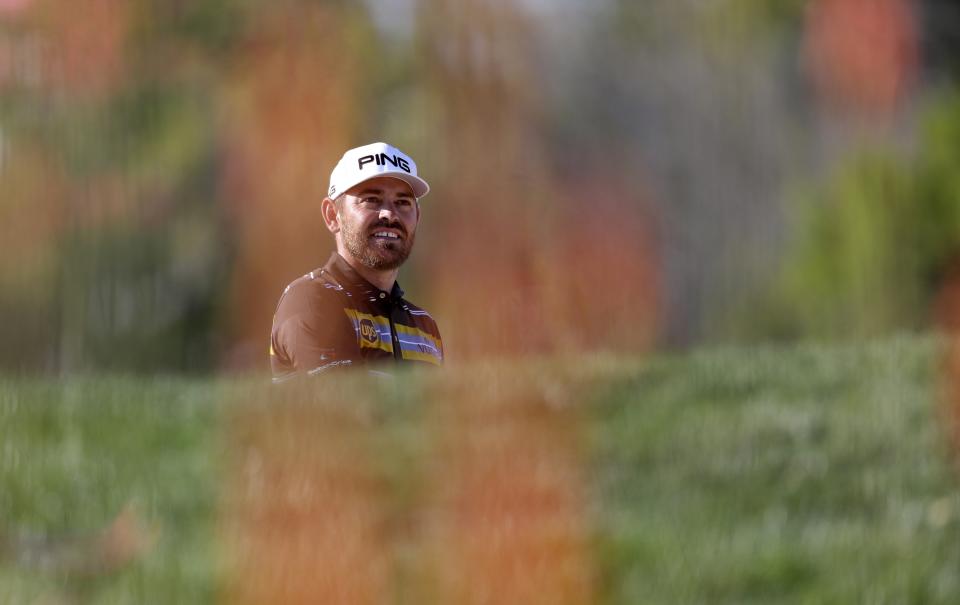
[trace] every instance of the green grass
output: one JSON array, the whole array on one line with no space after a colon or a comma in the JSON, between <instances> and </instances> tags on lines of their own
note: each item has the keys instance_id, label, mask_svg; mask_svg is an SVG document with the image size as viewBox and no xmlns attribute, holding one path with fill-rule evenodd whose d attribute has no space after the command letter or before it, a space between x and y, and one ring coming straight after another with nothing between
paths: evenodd
<instances>
[{"instance_id":1,"label":"green grass","mask_svg":"<svg viewBox=\"0 0 960 605\"><path fill-rule=\"evenodd\" d=\"M100 530L128 505L161 531L155 547L143 561L121 573L100 579L74 578L67 574L0 562L0 603L29 603L71 596L82 602L113 603L208 603L214 599L215 542L212 535L216 495L217 432L213 388L209 383L163 379L104 378L100 379L40 380L10 379L0 382L0 533L51 536L64 541Z\"/></svg>"},{"instance_id":2,"label":"green grass","mask_svg":"<svg viewBox=\"0 0 960 605\"><path fill-rule=\"evenodd\" d=\"M599 603L960 603L960 491L936 405L939 344L934 339L906 337L864 345L707 350L680 357L640 359L597 358L579 363L477 370L493 382L531 378L549 391L557 383L578 385L575 409L580 425L592 560ZM106 377L56 380L10 378L0 381L0 534L77 535L103 527L128 503L159 529L159 540L143 559L118 573L84 581L0 559L0 603L27 603L70 595L77 603L205 603L217 600L220 577L217 515L228 447L224 426L250 383L163 378ZM416 480L433 455L419 396L429 377L371 407L382 468L398 506L416 506L424 482Z\"/></svg>"},{"instance_id":3,"label":"green grass","mask_svg":"<svg viewBox=\"0 0 960 605\"><path fill-rule=\"evenodd\" d=\"M859 347L804 347L788 350L718 350L669 361L651 361L610 381L596 408L590 434L597 479L596 536L605 601L615 603L960 603L960 494L938 421L935 345L931 340L904 339Z\"/></svg>"}]
</instances>

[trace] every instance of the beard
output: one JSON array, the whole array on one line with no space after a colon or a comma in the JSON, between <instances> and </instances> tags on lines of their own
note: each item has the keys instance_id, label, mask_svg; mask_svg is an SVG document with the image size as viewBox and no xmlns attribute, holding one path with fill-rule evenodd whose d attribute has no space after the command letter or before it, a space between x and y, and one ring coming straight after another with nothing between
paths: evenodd
<instances>
[{"instance_id":1,"label":"beard","mask_svg":"<svg viewBox=\"0 0 960 605\"><path fill-rule=\"evenodd\" d=\"M356 225L341 220L341 231L346 250L365 267L376 270L391 270L400 267L410 255L415 239L415 233L409 233L399 222L389 223L385 220L374 223L367 231ZM402 239L392 240L373 238L372 234L379 228L393 228L399 230L402 234Z\"/></svg>"}]
</instances>

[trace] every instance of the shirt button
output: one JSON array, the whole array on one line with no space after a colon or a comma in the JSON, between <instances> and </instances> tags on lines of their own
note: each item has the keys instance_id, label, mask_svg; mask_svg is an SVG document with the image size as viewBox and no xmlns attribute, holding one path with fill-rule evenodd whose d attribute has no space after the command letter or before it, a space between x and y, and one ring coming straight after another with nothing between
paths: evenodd
<instances>
[{"instance_id":1,"label":"shirt button","mask_svg":"<svg viewBox=\"0 0 960 605\"><path fill-rule=\"evenodd\" d=\"M386 294L382 292L379 294L379 298L384 299L386 296Z\"/></svg>"}]
</instances>

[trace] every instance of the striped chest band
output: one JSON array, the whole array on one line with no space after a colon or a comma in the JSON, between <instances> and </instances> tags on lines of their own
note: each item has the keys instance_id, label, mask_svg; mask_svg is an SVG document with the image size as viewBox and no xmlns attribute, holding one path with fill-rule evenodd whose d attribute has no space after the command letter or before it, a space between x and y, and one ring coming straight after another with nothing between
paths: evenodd
<instances>
[{"instance_id":1,"label":"striped chest band","mask_svg":"<svg viewBox=\"0 0 960 605\"><path fill-rule=\"evenodd\" d=\"M345 308L344 311L350 320L354 328L360 349L377 349L393 354L393 346L389 319L385 316L368 314L354 309ZM416 327L395 323L400 350L402 359L407 360L428 362L438 365L442 363L442 345L436 337Z\"/></svg>"}]
</instances>

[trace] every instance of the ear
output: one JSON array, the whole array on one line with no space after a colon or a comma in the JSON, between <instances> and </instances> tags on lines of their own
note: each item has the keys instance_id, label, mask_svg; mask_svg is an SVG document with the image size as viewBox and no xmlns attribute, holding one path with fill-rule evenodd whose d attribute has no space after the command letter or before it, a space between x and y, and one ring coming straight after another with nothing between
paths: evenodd
<instances>
[{"instance_id":1,"label":"ear","mask_svg":"<svg viewBox=\"0 0 960 605\"><path fill-rule=\"evenodd\" d=\"M328 197L325 197L321 203L321 212L326 226L329 231L334 234L337 234L341 229L336 207L334 201Z\"/></svg>"}]
</instances>

